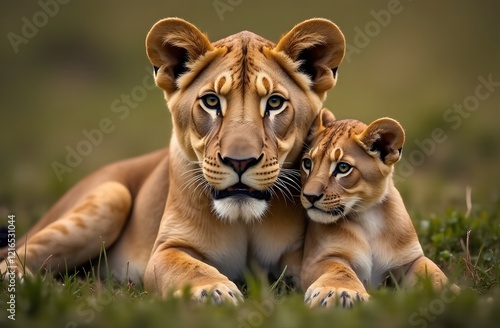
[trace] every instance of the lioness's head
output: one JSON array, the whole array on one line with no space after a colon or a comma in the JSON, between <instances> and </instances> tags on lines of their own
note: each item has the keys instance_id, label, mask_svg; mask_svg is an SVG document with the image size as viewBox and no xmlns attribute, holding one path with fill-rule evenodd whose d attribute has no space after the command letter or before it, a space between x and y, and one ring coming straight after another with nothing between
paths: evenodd
<instances>
[{"instance_id":1,"label":"lioness's head","mask_svg":"<svg viewBox=\"0 0 500 328\"><path fill-rule=\"evenodd\" d=\"M335 85L337 77L337 69L344 55L345 40L337 26L325 19L311 19L296 26L276 44L250 32L241 32L213 43L193 25L181 19L169 18L160 21L153 26L146 39L147 54L154 67L157 85L163 89L173 120L174 140L179 146L187 160L202 168L198 171L185 167L195 174L186 184L199 186L198 191L207 192L213 201L213 208L219 217L229 220L241 218L248 221L262 217L266 210L273 188L286 182L286 178L280 183L283 166L295 163L298 159L310 126L321 107L327 91Z\"/></svg>"},{"instance_id":2,"label":"lioness's head","mask_svg":"<svg viewBox=\"0 0 500 328\"><path fill-rule=\"evenodd\" d=\"M404 131L398 122L389 118L381 118L368 125L356 120L335 120L334 116L327 109L323 109L313 125L311 136L311 148L303 155L301 167L302 184L301 201L309 216L312 220L323 223L332 223L354 212L362 212L382 200L385 196L392 178L393 166L400 158L405 136Z\"/></svg>"}]
</instances>

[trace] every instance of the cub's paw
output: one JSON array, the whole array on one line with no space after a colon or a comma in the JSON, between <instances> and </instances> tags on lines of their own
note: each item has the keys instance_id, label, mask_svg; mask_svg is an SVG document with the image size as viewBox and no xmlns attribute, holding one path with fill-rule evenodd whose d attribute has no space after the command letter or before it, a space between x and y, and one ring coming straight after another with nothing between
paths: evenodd
<instances>
[{"instance_id":1,"label":"cub's paw","mask_svg":"<svg viewBox=\"0 0 500 328\"><path fill-rule=\"evenodd\" d=\"M314 307L321 307L340 306L344 308L352 308L355 302L362 302L368 300L370 296L365 290L355 290L343 288L327 287L317 287L311 286L306 292L304 301L307 306Z\"/></svg>"},{"instance_id":2,"label":"cub's paw","mask_svg":"<svg viewBox=\"0 0 500 328\"><path fill-rule=\"evenodd\" d=\"M219 305L225 303L237 305L243 301L243 296L235 284L230 281L218 283L192 287L190 290L190 294L193 300L201 302L210 302L213 304ZM175 292L173 296L178 296L182 295L182 291L178 290L180 291Z\"/></svg>"}]
</instances>

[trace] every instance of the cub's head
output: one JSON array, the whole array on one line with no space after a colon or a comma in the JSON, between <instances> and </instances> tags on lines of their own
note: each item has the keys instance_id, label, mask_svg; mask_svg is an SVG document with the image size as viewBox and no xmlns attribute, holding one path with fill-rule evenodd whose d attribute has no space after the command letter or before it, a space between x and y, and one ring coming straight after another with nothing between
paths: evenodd
<instances>
[{"instance_id":1,"label":"cub's head","mask_svg":"<svg viewBox=\"0 0 500 328\"><path fill-rule=\"evenodd\" d=\"M404 131L398 122L389 118L381 118L368 125L356 120L336 120L327 109L323 109L312 127L310 148L303 156L301 166L302 186L301 201L309 216L312 220L323 223L331 223L345 217L354 212L362 212L382 200L385 196L392 178L393 166L400 158L405 137Z\"/></svg>"},{"instance_id":2,"label":"cub's head","mask_svg":"<svg viewBox=\"0 0 500 328\"><path fill-rule=\"evenodd\" d=\"M169 18L160 21L153 26L146 39L147 54L154 67L157 85L163 89L172 117L174 135L171 145L182 150L174 156L181 156L194 165L185 167L185 171L191 172L184 177L184 187L193 192L205 192L212 200L214 212L221 218L232 221L241 218L247 221L261 218L266 211L271 195L281 188L285 190L288 179L283 168L298 163L301 150L311 124L319 112L328 90L335 86L338 67L344 55L345 40L337 26L325 19L312 19L297 25L276 44L250 32L241 32L213 43L192 24L178 18Z\"/></svg>"}]
</instances>

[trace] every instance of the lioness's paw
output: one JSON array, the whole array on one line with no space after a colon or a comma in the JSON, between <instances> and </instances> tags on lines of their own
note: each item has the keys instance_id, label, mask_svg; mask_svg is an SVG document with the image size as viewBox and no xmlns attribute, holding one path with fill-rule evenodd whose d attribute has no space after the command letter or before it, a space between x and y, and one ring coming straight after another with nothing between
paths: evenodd
<instances>
[{"instance_id":1,"label":"lioness's paw","mask_svg":"<svg viewBox=\"0 0 500 328\"><path fill-rule=\"evenodd\" d=\"M327 307L334 306L338 305L344 308L352 308L355 302L362 302L368 300L370 296L366 291L362 290L358 291L344 288L326 287L319 287L315 288L311 286L307 291L305 295L305 302L307 306L314 307Z\"/></svg>"},{"instance_id":2,"label":"lioness's paw","mask_svg":"<svg viewBox=\"0 0 500 328\"><path fill-rule=\"evenodd\" d=\"M243 301L243 296L235 284L229 281L224 283L218 283L207 285L192 287L190 291L191 296L194 300L202 302L210 302L217 305L224 303L227 303L236 305ZM182 291L179 291L173 294L177 296L181 295Z\"/></svg>"},{"instance_id":3,"label":"lioness's paw","mask_svg":"<svg viewBox=\"0 0 500 328\"><path fill-rule=\"evenodd\" d=\"M0 261L0 277L5 277L5 279L11 279L15 277L21 282L24 282L24 277L27 276L33 276L33 275L30 270L26 268L20 263L16 262L10 266L8 264L7 259L5 259Z\"/></svg>"}]
</instances>

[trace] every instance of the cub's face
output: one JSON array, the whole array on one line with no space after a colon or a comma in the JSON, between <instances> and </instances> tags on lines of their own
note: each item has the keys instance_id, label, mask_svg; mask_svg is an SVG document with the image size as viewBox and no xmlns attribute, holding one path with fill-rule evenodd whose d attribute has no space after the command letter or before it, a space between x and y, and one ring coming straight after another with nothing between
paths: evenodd
<instances>
[{"instance_id":1,"label":"cub's face","mask_svg":"<svg viewBox=\"0 0 500 328\"><path fill-rule=\"evenodd\" d=\"M303 206L312 220L323 223L332 223L355 212L363 212L383 199L388 189L388 184L391 180L394 163L398 161L404 141L404 132L398 122L388 118L380 119L368 125L356 120L336 120L325 108L318 117L312 133L311 147L303 156L301 166L302 187L301 200Z\"/></svg>"},{"instance_id":2,"label":"cub's face","mask_svg":"<svg viewBox=\"0 0 500 328\"><path fill-rule=\"evenodd\" d=\"M298 25L275 45L261 37L249 32L242 32L213 43L192 25L180 19L167 19L157 23L150 32L146 42L149 57L155 68L157 85L164 89L173 120L174 134L183 156L193 164L185 168L184 186L189 190L206 193L212 201L214 211L221 218L231 221L241 218L247 221L261 218L267 210L269 200L276 191L289 192L287 184L290 179L285 168L298 160L309 127L320 109L327 90L333 87L336 81L335 73L344 53L344 38L334 23L321 19L307 21Z\"/></svg>"}]
</instances>

